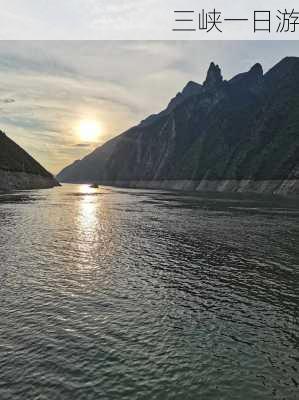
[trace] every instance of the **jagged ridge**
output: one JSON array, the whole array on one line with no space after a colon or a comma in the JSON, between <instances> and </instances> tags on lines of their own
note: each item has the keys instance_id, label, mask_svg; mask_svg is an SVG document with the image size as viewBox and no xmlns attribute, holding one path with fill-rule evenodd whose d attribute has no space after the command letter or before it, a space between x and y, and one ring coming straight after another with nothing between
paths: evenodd
<instances>
[{"instance_id":1,"label":"jagged ridge","mask_svg":"<svg viewBox=\"0 0 299 400\"><path fill-rule=\"evenodd\" d=\"M298 192L299 112L299 58L290 57L284 59L264 75L260 64L255 64L248 72L239 74L229 81L223 80L219 66L211 62L204 85L189 83L182 92L175 97L164 111L147 119L116 138L111 140L80 161L63 170L58 176L61 181L74 182L97 181L101 183L120 184L131 186L157 186L178 187L177 182L185 182L183 188L201 190L212 188L205 182L216 182L212 190L228 190L278 192L282 186L284 192ZM228 181L236 183L223 185ZM274 182L271 186L264 182ZM289 186L285 181L293 182Z\"/></svg>"}]
</instances>

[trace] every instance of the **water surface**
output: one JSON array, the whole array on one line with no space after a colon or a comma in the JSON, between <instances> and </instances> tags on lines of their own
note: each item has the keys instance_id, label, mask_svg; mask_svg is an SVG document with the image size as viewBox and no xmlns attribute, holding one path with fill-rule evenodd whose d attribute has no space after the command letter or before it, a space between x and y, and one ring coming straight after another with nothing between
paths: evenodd
<instances>
[{"instance_id":1,"label":"water surface","mask_svg":"<svg viewBox=\"0 0 299 400\"><path fill-rule=\"evenodd\" d=\"M103 187L93 190L86 186L68 185L45 191L21 192L0 197L0 399L74 400L123 399L221 399L225 400L280 399L294 400L299 398L299 207L295 201L269 197L259 197L191 194L157 191L128 190Z\"/></svg>"}]
</instances>

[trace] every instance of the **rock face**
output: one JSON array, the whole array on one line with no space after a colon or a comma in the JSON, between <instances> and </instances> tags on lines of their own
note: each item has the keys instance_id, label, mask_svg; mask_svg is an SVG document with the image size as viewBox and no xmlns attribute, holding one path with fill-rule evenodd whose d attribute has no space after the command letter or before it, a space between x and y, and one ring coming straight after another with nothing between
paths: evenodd
<instances>
[{"instance_id":1,"label":"rock face","mask_svg":"<svg viewBox=\"0 0 299 400\"><path fill-rule=\"evenodd\" d=\"M223 82L223 76L222 78L220 67L212 62L208 70L206 79L204 83L204 87L206 88L215 89Z\"/></svg>"},{"instance_id":2,"label":"rock face","mask_svg":"<svg viewBox=\"0 0 299 400\"><path fill-rule=\"evenodd\" d=\"M27 153L20 147L10 139L0 130L0 191L36 189L49 188L60 185L55 178Z\"/></svg>"},{"instance_id":3,"label":"rock face","mask_svg":"<svg viewBox=\"0 0 299 400\"><path fill-rule=\"evenodd\" d=\"M207 191L254 192L288 194L299 194L299 58L289 57L284 59L264 75L260 64L254 65L249 71L238 75L229 81L224 81L219 67L211 63L205 82L201 85L191 82L173 99L165 110L149 118L98 148L91 154L67 167L58 174L58 179L65 182L94 182L131 187L143 187Z\"/></svg>"}]
</instances>

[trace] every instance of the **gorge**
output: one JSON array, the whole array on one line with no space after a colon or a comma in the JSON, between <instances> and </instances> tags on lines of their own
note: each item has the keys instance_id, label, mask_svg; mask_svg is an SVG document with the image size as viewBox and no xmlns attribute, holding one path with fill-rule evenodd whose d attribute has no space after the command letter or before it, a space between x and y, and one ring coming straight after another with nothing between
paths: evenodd
<instances>
[{"instance_id":1,"label":"gorge","mask_svg":"<svg viewBox=\"0 0 299 400\"><path fill-rule=\"evenodd\" d=\"M211 62L205 82L201 85L190 81L161 113L148 117L139 124L107 142L81 160L77 160L58 174L57 179L63 182L83 183L92 182L125 187L154 188L205 191L251 192L278 194L299 194L299 57L286 57L264 75L261 64L256 64L247 72L241 73L228 81L223 80L220 67Z\"/></svg>"}]
</instances>

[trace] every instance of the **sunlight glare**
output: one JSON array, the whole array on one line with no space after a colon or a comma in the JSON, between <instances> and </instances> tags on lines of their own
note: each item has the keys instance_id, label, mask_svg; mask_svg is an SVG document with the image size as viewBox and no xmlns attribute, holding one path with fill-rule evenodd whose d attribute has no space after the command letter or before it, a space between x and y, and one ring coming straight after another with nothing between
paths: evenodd
<instances>
[{"instance_id":1,"label":"sunlight glare","mask_svg":"<svg viewBox=\"0 0 299 400\"><path fill-rule=\"evenodd\" d=\"M95 142L98 138L98 137L101 133L101 129L97 121L93 120L82 120L79 125L79 132L81 140L85 142Z\"/></svg>"}]
</instances>

